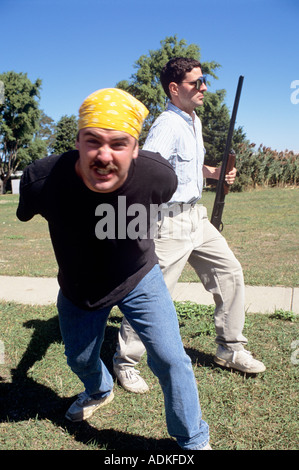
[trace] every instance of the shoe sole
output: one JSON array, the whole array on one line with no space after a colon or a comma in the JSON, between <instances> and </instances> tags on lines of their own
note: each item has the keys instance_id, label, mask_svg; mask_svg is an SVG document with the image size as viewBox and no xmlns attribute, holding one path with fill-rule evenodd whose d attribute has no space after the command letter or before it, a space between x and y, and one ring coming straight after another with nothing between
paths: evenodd
<instances>
[{"instance_id":1,"label":"shoe sole","mask_svg":"<svg viewBox=\"0 0 299 470\"><path fill-rule=\"evenodd\" d=\"M69 421L74 422L80 422L85 420L92 416L98 409L109 404L109 403L113 401L114 397L114 395L113 390L102 402L97 405L92 406L89 410L83 411L83 417L75 418L71 417L73 416L67 412L65 416Z\"/></svg>"},{"instance_id":2,"label":"shoe sole","mask_svg":"<svg viewBox=\"0 0 299 470\"><path fill-rule=\"evenodd\" d=\"M260 373L265 371L266 370L265 366L264 368L254 369L250 369L250 370L245 368L239 367L235 364L231 362L225 360L216 356L214 356L214 362L219 365L224 367L240 371L244 373Z\"/></svg>"}]
</instances>

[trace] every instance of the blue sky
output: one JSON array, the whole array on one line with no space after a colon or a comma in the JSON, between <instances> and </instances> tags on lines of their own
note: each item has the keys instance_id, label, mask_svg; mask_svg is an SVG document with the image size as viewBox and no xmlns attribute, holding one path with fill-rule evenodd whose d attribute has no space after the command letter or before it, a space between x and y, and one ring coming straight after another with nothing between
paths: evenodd
<instances>
[{"instance_id":1,"label":"blue sky","mask_svg":"<svg viewBox=\"0 0 299 470\"><path fill-rule=\"evenodd\" d=\"M242 126L249 140L279 150L289 149L299 153L299 45L298 34L299 0L118 0L0 0L1 34L0 73L11 70L27 73L31 80L42 79L40 107L57 122L62 115L77 114L78 109L85 97L99 88L112 87L120 80L129 78L135 72L134 63L142 55L159 48L161 40L174 35L200 47L202 61L215 61L222 65L217 74L220 79L211 81L210 91L223 88L227 90L226 103L231 111L240 74L245 76L236 125Z\"/></svg>"}]
</instances>

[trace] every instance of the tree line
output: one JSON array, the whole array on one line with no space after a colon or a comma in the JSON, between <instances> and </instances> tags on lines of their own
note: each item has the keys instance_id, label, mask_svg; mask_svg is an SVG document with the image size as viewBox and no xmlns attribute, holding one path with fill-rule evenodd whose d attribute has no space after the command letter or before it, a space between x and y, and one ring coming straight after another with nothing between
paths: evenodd
<instances>
[{"instance_id":1,"label":"tree line","mask_svg":"<svg viewBox=\"0 0 299 470\"><path fill-rule=\"evenodd\" d=\"M11 71L0 74L0 84L3 88L2 94L0 86L0 193L5 191L9 180L13 174L35 160L53 154L61 153L74 148L77 131L77 117L65 115L56 123L39 108L40 93L42 82L39 78L33 84L25 73ZM142 55L134 64L135 72L129 79L118 82L115 86L127 91L144 103L150 112L144 124L140 139L140 146L142 147L148 131L154 120L165 108L167 98L160 83L160 72L165 63L170 59L177 56L194 58L200 61L200 48L195 44L188 45L184 39L179 40L174 36L161 41L159 50L150 50L147 55ZM299 184L299 155L288 150L279 153L261 145L256 149L256 145L248 141L243 128L239 127L234 130L232 145L236 153L238 178L232 189L239 191L249 186L294 184ZM225 146L230 120L229 110L225 103L226 90L220 89L213 93L206 91L204 105L196 110L201 120L206 151L206 165L217 165L221 162ZM213 62L201 62L203 73L217 80L217 74L220 64Z\"/></svg>"}]
</instances>

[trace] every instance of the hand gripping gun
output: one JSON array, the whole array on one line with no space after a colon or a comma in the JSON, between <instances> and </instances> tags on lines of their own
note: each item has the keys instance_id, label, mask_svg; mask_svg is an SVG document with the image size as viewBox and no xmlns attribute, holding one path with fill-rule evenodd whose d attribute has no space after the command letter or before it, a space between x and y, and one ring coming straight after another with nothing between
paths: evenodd
<instances>
[{"instance_id":1,"label":"hand gripping gun","mask_svg":"<svg viewBox=\"0 0 299 470\"><path fill-rule=\"evenodd\" d=\"M242 88L244 77L240 75L239 79L232 114L230 122L228 134L221 168L220 176L217 185L216 194L211 218L211 222L220 232L223 230L222 215L225 203L224 200L229 191L229 185L225 181L225 175L234 168L235 164L235 152L231 149L231 145L235 122Z\"/></svg>"}]
</instances>

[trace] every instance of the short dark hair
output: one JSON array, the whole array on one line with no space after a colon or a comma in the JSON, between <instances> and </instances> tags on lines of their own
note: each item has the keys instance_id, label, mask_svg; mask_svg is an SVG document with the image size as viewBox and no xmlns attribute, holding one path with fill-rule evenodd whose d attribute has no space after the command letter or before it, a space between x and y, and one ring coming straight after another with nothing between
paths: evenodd
<instances>
[{"instance_id":1,"label":"short dark hair","mask_svg":"<svg viewBox=\"0 0 299 470\"><path fill-rule=\"evenodd\" d=\"M191 71L192 69L197 67L202 68L201 63L197 60L191 58L183 57L177 57L169 60L167 64L163 68L161 72L160 77L161 83L165 92L167 96L171 99L171 96L169 90L169 84L172 82L179 84L182 82L185 77L185 74Z\"/></svg>"}]
</instances>

